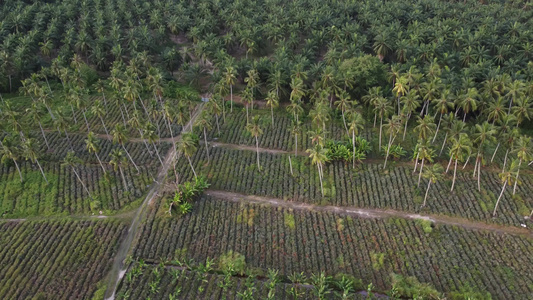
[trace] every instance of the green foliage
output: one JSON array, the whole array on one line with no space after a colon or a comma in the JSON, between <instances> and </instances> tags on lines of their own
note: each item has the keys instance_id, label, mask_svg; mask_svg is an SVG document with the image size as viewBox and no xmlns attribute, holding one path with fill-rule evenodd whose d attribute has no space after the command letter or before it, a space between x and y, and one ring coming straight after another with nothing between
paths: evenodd
<instances>
[{"instance_id":1,"label":"green foliage","mask_svg":"<svg viewBox=\"0 0 533 300\"><path fill-rule=\"evenodd\" d=\"M441 299L441 295L435 288L430 285L426 283L420 283L416 278L411 276L407 277L400 275L396 274L392 274L392 284L393 288L396 292L399 297L403 297L411 299Z\"/></svg>"},{"instance_id":2,"label":"green foliage","mask_svg":"<svg viewBox=\"0 0 533 300\"><path fill-rule=\"evenodd\" d=\"M294 214L290 212L284 212L284 222L287 227L291 229L295 229L295 221Z\"/></svg>"},{"instance_id":3,"label":"green foliage","mask_svg":"<svg viewBox=\"0 0 533 300\"><path fill-rule=\"evenodd\" d=\"M449 294L451 300L491 300L492 298L491 294L489 292L483 291L479 291L475 290L472 286L468 285L464 285L460 287L458 291L454 291Z\"/></svg>"},{"instance_id":4,"label":"green foliage","mask_svg":"<svg viewBox=\"0 0 533 300\"><path fill-rule=\"evenodd\" d=\"M348 59L343 61L339 67L340 73L349 73L353 77L353 81L357 83L354 88L354 94L360 97L366 93L370 87L382 85L387 82L387 73L385 65L381 63L379 59L372 55L364 55Z\"/></svg>"},{"instance_id":5,"label":"green foliage","mask_svg":"<svg viewBox=\"0 0 533 300\"><path fill-rule=\"evenodd\" d=\"M385 258L385 253L381 253L371 252L370 255L372 264L372 268L376 271L380 270L383 267Z\"/></svg>"},{"instance_id":6,"label":"green foliage","mask_svg":"<svg viewBox=\"0 0 533 300\"><path fill-rule=\"evenodd\" d=\"M422 226L423 231L428 234L432 232L433 230L433 222L429 220L418 219L417 222L418 223Z\"/></svg>"},{"instance_id":7,"label":"green foliage","mask_svg":"<svg viewBox=\"0 0 533 300\"><path fill-rule=\"evenodd\" d=\"M219 257L219 267L221 270L225 270L231 273L236 274L243 276L246 271L246 265L245 256L237 252L231 250Z\"/></svg>"},{"instance_id":8,"label":"green foliage","mask_svg":"<svg viewBox=\"0 0 533 300\"><path fill-rule=\"evenodd\" d=\"M179 214L183 215L189 213L192 209L192 203L198 196L202 194L205 189L209 187L209 184L204 176L199 176L194 179L194 183L189 181L182 184L178 186L177 190L173 198L167 200L169 208L167 212L171 214L173 208L176 208Z\"/></svg>"}]
</instances>

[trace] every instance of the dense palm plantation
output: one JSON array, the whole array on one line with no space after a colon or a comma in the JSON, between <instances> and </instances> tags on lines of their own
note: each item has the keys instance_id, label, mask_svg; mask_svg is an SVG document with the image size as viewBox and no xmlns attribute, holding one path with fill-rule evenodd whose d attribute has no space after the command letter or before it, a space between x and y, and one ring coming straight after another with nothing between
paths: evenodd
<instances>
[{"instance_id":1,"label":"dense palm plantation","mask_svg":"<svg viewBox=\"0 0 533 300\"><path fill-rule=\"evenodd\" d=\"M0 8L0 176L6 183L0 187L0 217L25 217L47 205L59 207L49 215L115 213L134 206L152 189L173 218L189 212L194 206L191 195L198 195L211 178L238 178L232 191L246 187L242 175L253 170L257 182L272 175L272 169L281 172L282 183L297 182L301 185L293 195L282 194L285 201L317 189L321 204L330 204L341 191L335 180L344 177L355 180L376 166L379 175L386 179L405 167L412 178L417 200L415 212L436 214L432 201L443 195L460 197L465 185L486 201L482 210L493 217L476 216L478 221L509 224L504 213L520 210L519 222L527 223L523 211L533 210L533 201L527 193L533 164L533 7L529 0L449 1L429 0L357 1L278 0L206 1L141 0L25 1L6 0ZM245 147L221 160L218 147L237 148ZM230 161L247 163L222 177ZM37 200L14 200L18 194L36 195ZM249 210L239 220L254 218ZM245 151L256 150L250 161ZM169 197L169 189L183 196ZM57 195L57 199L45 198L45 194ZM361 184L356 192L368 189Z\"/></svg>"}]
</instances>

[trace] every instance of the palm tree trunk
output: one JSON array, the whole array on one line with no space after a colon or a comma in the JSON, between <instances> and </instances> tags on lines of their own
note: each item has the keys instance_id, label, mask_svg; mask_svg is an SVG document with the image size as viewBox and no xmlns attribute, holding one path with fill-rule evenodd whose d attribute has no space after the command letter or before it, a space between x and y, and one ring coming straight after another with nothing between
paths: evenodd
<instances>
[{"instance_id":1,"label":"palm tree trunk","mask_svg":"<svg viewBox=\"0 0 533 300\"><path fill-rule=\"evenodd\" d=\"M291 176L294 176L293 172L292 163L290 155L288 155L290 168Z\"/></svg>"},{"instance_id":2,"label":"palm tree trunk","mask_svg":"<svg viewBox=\"0 0 533 300\"><path fill-rule=\"evenodd\" d=\"M425 160L425 158L422 158L421 168L420 169L418 181L418 187L419 187L423 171L424 164Z\"/></svg>"},{"instance_id":3,"label":"palm tree trunk","mask_svg":"<svg viewBox=\"0 0 533 300\"><path fill-rule=\"evenodd\" d=\"M47 149L50 149L50 147L45 134L41 123L42 122L38 121L41 131L41 132L43 136L43 138L47 147Z\"/></svg>"},{"instance_id":4,"label":"palm tree trunk","mask_svg":"<svg viewBox=\"0 0 533 300\"><path fill-rule=\"evenodd\" d=\"M434 142L437 136L440 126L442 118L442 114L441 112L437 128L436 127L436 131L432 141L432 143Z\"/></svg>"},{"instance_id":5,"label":"palm tree trunk","mask_svg":"<svg viewBox=\"0 0 533 300\"><path fill-rule=\"evenodd\" d=\"M162 166L163 168L164 166L164 164L161 158L157 148L154 142L152 142L152 146L153 146L156 152L156 154Z\"/></svg>"},{"instance_id":6,"label":"palm tree trunk","mask_svg":"<svg viewBox=\"0 0 533 300\"><path fill-rule=\"evenodd\" d=\"M79 175L76 170L72 166L72 170L75 174L78 180L81 184L91 199L92 199L92 197L89 191L81 179Z\"/></svg>"},{"instance_id":7,"label":"palm tree trunk","mask_svg":"<svg viewBox=\"0 0 533 300\"><path fill-rule=\"evenodd\" d=\"M220 137L220 131L219 120L219 116L217 113L215 116L216 121L217 131L217 132Z\"/></svg>"},{"instance_id":8,"label":"palm tree trunk","mask_svg":"<svg viewBox=\"0 0 533 300\"><path fill-rule=\"evenodd\" d=\"M153 157L152 151L149 147L147 143L145 138L143 137L143 133L141 129L138 129L140 135L142 139L143 143L145 146L151 158L152 157Z\"/></svg>"},{"instance_id":9,"label":"palm tree trunk","mask_svg":"<svg viewBox=\"0 0 533 300\"><path fill-rule=\"evenodd\" d=\"M442 145L441 149L439 153L439 157L441 155L446 143L448 134L447 132L445 135L445 138Z\"/></svg>"},{"instance_id":10,"label":"palm tree trunk","mask_svg":"<svg viewBox=\"0 0 533 300\"><path fill-rule=\"evenodd\" d=\"M71 150L73 150L73 146L71 141L69 137L66 129L64 130L67 140L69 143Z\"/></svg>"},{"instance_id":11,"label":"palm tree trunk","mask_svg":"<svg viewBox=\"0 0 533 300\"><path fill-rule=\"evenodd\" d=\"M258 170L260 171L261 170L260 167L259 155L258 144L258 138L259 137L255 136L256 143L257 159Z\"/></svg>"},{"instance_id":12,"label":"palm tree trunk","mask_svg":"<svg viewBox=\"0 0 533 300\"><path fill-rule=\"evenodd\" d=\"M341 110L343 121L344 126L347 133L348 135L348 130L345 119L344 109Z\"/></svg>"},{"instance_id":13,"label":"palm tree trunk","mask_svg":"<svg viewBox=\"0 0 533 300\"><path fill-rule=\"evenodd\" d=\"M124 189L126 191L128 186L126 181L125 178L122 168L122 167L119 166L119 170L123 181Z\"/></svg>"},{"instance_id":14,"label":"palm tree trunk","mask_svg":"<svg viewBox=\"0 0 533 300\"><path fill-rule=\"evenodd\" d=\"M172 127L171 129L171 124L169 118L165 118L167 117L164 118L167 120L167 125L169 129L170 132L173 145L174 149L175 147L175 142Z\"/></svg>"},{"instance_id":15,"label":"palm tree trunk","mask_svg":"<svg viewBox=\"0 0 533 300\"><path fill-rule=\"evenodd\" d=\"M380 119L380 123L379 138L379 150L378 150L379 152L381 148L382 132L382 121L383 117L381 114Z\"/></svg>"},{"instance_id":16,"label":"palm tree trunk","mask_svg":"<svg viewBox=\"0 0 533 300\"><path fill-rule=\"evenodd\" d=\"M106 171L97 152L95 152L95 155L97 159L98 160L101 167L105 175Z\"/></svg>"},{"instance_id":17,"label":"palm tree trunk","mask_svg":"<svg viewBox=\"0 0 533 300\"><path fill-rule=\"evenodd\" d=\"M75 124L77 124L77 120L73 107L71 103L70 105L71 109L74 121L75 121Z\"/></svg>"},{"instance_id":18,"label":"palm tree trunk","mask_svg":"<svg viewBox=\"0 0 533 300\"><path fill-rule=\"evenodd\" d=\"M495 150L491 158L491 163L492 163L494 159L500 145L500 143L498 143L496 148L495 149Z\"/></svg>"},{"instance_id":19,"label":"palm tree trunk","mask_svg":"<svg viewBox=\"0 0 533 300\"><path fill-rule=\"evenodd\" d=\"M431 180L428 180L428 184L425 195L422 207L425 207L426 205L426 201L428 196L429 188L430 190Z\"/></svg>"},{"instance_id":20,"label":"palm tree trunk","mask_svg":"<svg viewBox=\"0 0 533 300\"><path fill-rule=\"evenodd\" d=\"M470 156L469 156L466 161L462 168L464 170L466 167L470 159Z\"/></svg>"},{"instance_id":21,"label":"palm tree trunk","mask_svg":"<svg viewBox=\"0 0 533 300\"><path fill-rule=\"evenodd\" d=\"M100 119L105 131L107 136L109 136L109 134L106 126L102 118L100 116L99 119Z\"/></svg>"},{"instance_id":22,"label":"palm tree trunk","mask_svg":"<svg viewBox=\"0 0 533 300\"><path fill-rule=\"evenodd\" d=\"M126 127L127 126L126 123L123 111L122 112L122 108L119 104L119 109L121 113L122 118L124 126Z\"/></svg>"},{"instance_id":23,"label":"palm tree trunk","mask_svg":"<svg viewBox=\"0 0 533 300\"><path fill-rule=\"evenodd\" d=\"M192 164L191 160L189 156L187 156L188 161L191 168L195 177L196 179L197 177L197 175Z\"/></svg>"},{"instance_id":24,"label":"palm tree trunk","mask_svg":"<svg viewBox=\"0 0 533 300\"><path fill-rule=\"evenodd\" d=\"M458 159L455 159L455 163L454 172L452 183L451 191L453 191L456 178L456 174Z\"/></svg>"},{"instance_id":25,"label":"palm tree trunk","mask_svg":"<svg viewBox=\"0 0 533 300\"><path fill-rule=\"evenodd\" d=\"M355 139L354 135L355 133L356 132L352 131L352 138L353 154L352 158L353 164L353 170L355 167Z\"/></svg>"},{"instance_id":26,"label":"palm tree trunk","mask_svg":"<svg viewBox=\"0 0 533 300\"><path fill-rule=\"evenodd\" d=\"M390 149L392 142L392 135L391 133L389 140L389 142L387 146L387 151L385 159L384 165L383 169L384 168L385 170L388 159Z\"/></svg>"},{"instance_id":27,"label":"palm tree trunk","mask_svg":"<svg viewBox=\"0 0 533 300\"><path fill-rule=\"evenodd\" d=\"M402 141L404 141L405 140L406 132L408 124L411 114L409 113L407 116L407 120L406 118L404 129Z\"/></svg>"},{"instance_id":28,"label":"palm tree trunk","mask_svg":"<svg viewBox=\"0 0 533 300\"><path fill-rule=\"evenodd\" d=\"M507 149L506 152L504 159L504 164L502 170L502 172L505 170L507 159L509 151L509 149Z\"/></svg>"},{"instance_id":29,"label":"palm tree trunk","mask_svg":"<svg viewBox=\"0 0 533 300\"><path fill-rule=\"evenodd\" d=\"M501 192L498 199L497 200L493 213L493 217L497 216L496 215L496 211L498 207L500 201L503 195L506 188L507 182L507 180L505 180L503 184Z\"/></svg>"},{"instance_id":30,"label":"palm tree trunk","mask_svg":"<svg viewBox=\"0 0 533 300\"><path fill-rule=\"evenodd\" d=\"M478 165L478 172L477 177L478 189L479 193L481 191L480 186L480 174L481 164L481 160Z\"/></svg>"},{"instance_id":31,"label":"palm tree trunk","mask_svg":"<svg viewBox=\"0 0 533 300\"><path fill-rule=\"evenodd\" d=\"M273 111L273 107L271 104L271 113L272 125L272 129L274 126L274 118Z\"/></svg>"},{"instance_id":32,"label":"palm tree trunk","mask_svg":"<svg viewBox=\"0 0 533 300\"><path fill-rule=\"evenodd\" d=\"M415 159L413 174L416 172L418 164L418 160L420 152L420 149L417 153L417 155Z\"/></svg>"},{"instance_id":33,"label":"palm tree trunk","mask_svg":"<svg viewBox=\"0 0 533 300\"><path fill-rule=\"evenodd\" d=\"M23 182L23 178L21 172L21 171L17 162L15 159L12 159L15 164L17 170L19 174L21 183Z\"/></svg>"},{"instance_id":34,"label":"palm tree trunk","mask_svg":"<svg viewBox=\"0 0 533 300\"><path fill-rule=\"evenodd\" d=\"M376 126L377 117L377 113L375 113L374 117L373 128L377 127Z\"/></svg>"},{"instance_id":35,"label":"palm tree trunk","mask_svg":"<svg viewBox=\"0 0 533 300\"><path fill-rule=\"evenodd\" d=\"M48 183L49 183L41 166L37 158L36 161L36 162L40 170L42 175L43 175L43 177L48 185Z\"/></svg>"},{"instance_id":36,"label":"palm tree trunk","mask_svg":"<svg viewBox=\"0 0 533 300\"><path fill-rule=\"evenodd\" d=\"M107 103L106 99L105 94L103 91L102 93L104 104L104 105L107 109Z\"/></svg>"},{"instance_id":37,"label":"palm tree trunk","mask_svg":"<svg viewBox=\"0 0 533 300\"><path fill-rule=\"evenodd\" d=\"M518 168L514 184L513 191L513 195L515 195L518 181L519 174L522 161L522 157L521 159L520 157L519 162Z\"/></svg>"},{"instance_id":38,"label":"palm tree trunk","mask_svg":"<svg viewBox=\"0 0 533 300\"><path fill-rule=\"evenodd\" d=\"M122 143L121 145L122 147L130 160L136 169L139 174L140 172L140 171L137 165L136 165L128 151L126 149L124 145Z\"/></svg>"},{"instance_id":39,"label":"palm tree trunk","mask_svg":"<svg viewBox=\"0 0 533 300\"><path fill-rule=\"evenodd\" d=\"M297 155L297 149L298 143L297 134L295 134L295 158Z\"/></svg>"},{"instance_id":40,"label":"palm tree trunk","mask_svg":"<svg viewBox=\"0 0 533 300\"><path fill-rule=\"evenodd\" d=\"M204 141L207 155L208 163L209 165L210 160L208 148L207 137L206 132L206 128L204 125L203 129ZM256 139L257 141L257 136Z\"/></svg>"},{"instance_id":41,"label":"palm tree trunk","mask_svg":"<svg viewBox=\"0 0 533 300\"><path fill-rule=\"evenodd\" d=\"M322 196L324 196L323 185L322 177L321 168L321 164L319 164L321 163L317 164L319 175L319 179L320 183L321 191Z\"/></svg>"},{"instance_id":42,"label":"palm tree trunk","mask_svg":"<svg viewBox=\"0 0 533 300\"><path fill-rule=\"evenodd\" d=\"M86 117L85 110L84 108L82 111L82 113L84 118L88 131L89 132L90 132L90 128Z\"/></svg>"},{"instance_id":43,"label":"palm tree trunk","mask_svg":"<svg viewBox=\"0 0 533 300\"><path fill-rule=\"evenodd\" d=\"M234 86L230 85L230 111L232 114L233 108L233 96L232 87Z\"/></svg>"},{"instance_id":44,"label":"palm tree trunk","mask_svg":"<svg viewBox=\"0 0 533 300\"><path fill-rule=\"evenodd\" d=\"M247 124L249 124L249 115L248 108L248 104L246 104L246 112Z\"/></svg>"}]
</instances>

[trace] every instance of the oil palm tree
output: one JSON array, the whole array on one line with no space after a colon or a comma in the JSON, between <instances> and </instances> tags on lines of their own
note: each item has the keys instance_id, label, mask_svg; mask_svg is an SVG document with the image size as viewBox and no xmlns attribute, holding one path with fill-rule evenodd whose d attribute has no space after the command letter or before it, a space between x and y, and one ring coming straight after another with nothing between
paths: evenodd
<instances>
[{"instance_id":1,"label":"oil palm tree","mask_svg":"<svg viewBox=\"0 0 533 300\"><path fill-rule=\"evenodd\" d=\"M323 183L323 164L325 164L328 160L326 153L326 149L319 144L318 144L311 148L306 150L307 154L308 152L313 164L317 165L317 167L319 175L320 184L322 196L324 196Z\"/></svg>"},{"instance_id":2,"label":"oil palm tree","mask_svg":"<svg viewBox=\"0 0 533 300\"><path fill-rule=\"evenodd\" d=\"M260 124L260 120L259 116L255 116L249 124L247 124L246 129L255 139L256 143L257 159L257 164L259 172L261 170L260 165L259 156L258 137L262 135L263 131Z\"/></svg>"},{"instance_id":3,"label":"oil palm tree","mask_svg":"<svg viewBox=\"0 0 533 300\"><path fill-rule=\"evenodd\" d=\"M180 143L178 145L178 150L186 156L188 160L190 167L196 179L197 175L192 164L191 160L191 156L197 151L197 147L198 141L196 136L191 132L186 132L188 133L183 133L182 136Z\"/></svg>"},{"instance_id":4,"label":"oil palm tree","mask_svg":"<svg viewBox=\"0 0 533 300\"><path fill-rule=\"evenodd\" d=\"M96 137L93 132L89 132L89 133L86 140L85 141L86 145L86 149L91 153L94 153L105 175L106 171L98 154L99 150L100 152L100 147L98 139Z\"/></svg>"},{"instance_id":5,"label":"oil palm tree","mask_svg":"<svg viewBox=\"0 0 533 300\"><path fill-rule=\"evenodd\" d=\"M127 190L128 186L123 171L123 166L125 166L127 162L127 158L124 156L124 152L120 149L113 149L109 155L110 159L109 163L113 166L115 173L118 169L119 170L123 183L125 189Z\"/></svg>"},{"instance_id":6,"label":"oil palm tree","mask_svg":"<svg viewBox=\"0 0 533 300\"><path fill-rule=\"evenodd\" d=\"M421 207L422 208L426 206L426 203L429 191L431 184L435 184L438 181L443 179L444 175L443 173L444 171L443 167L438 163L434 163L431 167L426 168L422 176L429 181L428 182L428 183L423 203Z\"/></svg>"},{"instance_id":7,"label":"oil palm tree","mask_svg":"<svg viewBox=\"0 0 533 300\"><path fill-rule=\"evenodd\" d=\"M65 157L63 161L62 165L70 167L83 187L91 199L92 199L92 197L89 191L81 178L76 170L76 167L83 161L75 155L74 151L69 151Z\"/></svg>"},{"instance_id":8,"label":"oil palm tree","mask_svg":"<svg viewBox=\"0 0 533 300\"><path fill-rule=\"evenodd\" d=\"M113 143L118 144L122 147L127 156L134 166L138 173L140 173L140 171L138 167L125 147L125 145L129 139L127 135L126 130L122 125L118 124L117 124L111 133L113 136Z\"/></svg>"}]
</instances>

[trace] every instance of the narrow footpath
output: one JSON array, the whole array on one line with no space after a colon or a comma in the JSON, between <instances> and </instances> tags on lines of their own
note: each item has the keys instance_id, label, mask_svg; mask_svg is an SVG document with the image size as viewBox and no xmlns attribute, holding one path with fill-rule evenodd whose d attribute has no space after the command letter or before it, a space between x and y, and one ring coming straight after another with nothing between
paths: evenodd
<instances>
[{"instance_id":1,"label":"narrow footpath","mask_svg":"<svg viewBox=\"0 0 533 300\"><path fill-rule=\"evenodd\" d=\"M173 146L168 152L164 160L164 165L160 170L147 195L141 206L138 209L133 219L129 229L126 235L123 239L117 251L111 270L108 275L108 286L105 293L105 299L114 300L116 289L120 281L126 272L127 266L123 264L126 257L140 228L141 220L146 216L146 208L156 197L163 186L164 188L164 182L169 169L180 154L176 150ZM181 139L182 134L191 131L194 123L202 111L203 109L204 103L200 103L196 108L191 119L189 121L184 127L181 133L173 139L177 144Z\"/></svg>"},{"instance_id":2,"label":"narrow footpath","mask_svg":"<svg viewBox=\"0 0 533 300\"><path fill-rule=\"evenodd\" d=\"M240 203L252 203L269 205L275 207L289 208L295 210L301 210L321 212L329 212L341 215L346 215L364 218L398 218L429 221L436 224L450 225L457 226L470 230L475 230L488 231L513 235L518 235L530 238L533 238L533 233L530 229L526 228L485 223L480 221L473 221L468 219L457 217L430 214L424 215L389 209L380 209L352 207L334 206L329 205L325 206L319 206L301 202L286 201L282 199L243 194L219 190L209 189L205 191L206 195L233 202Z\"/></svg>"}]
</instances>

